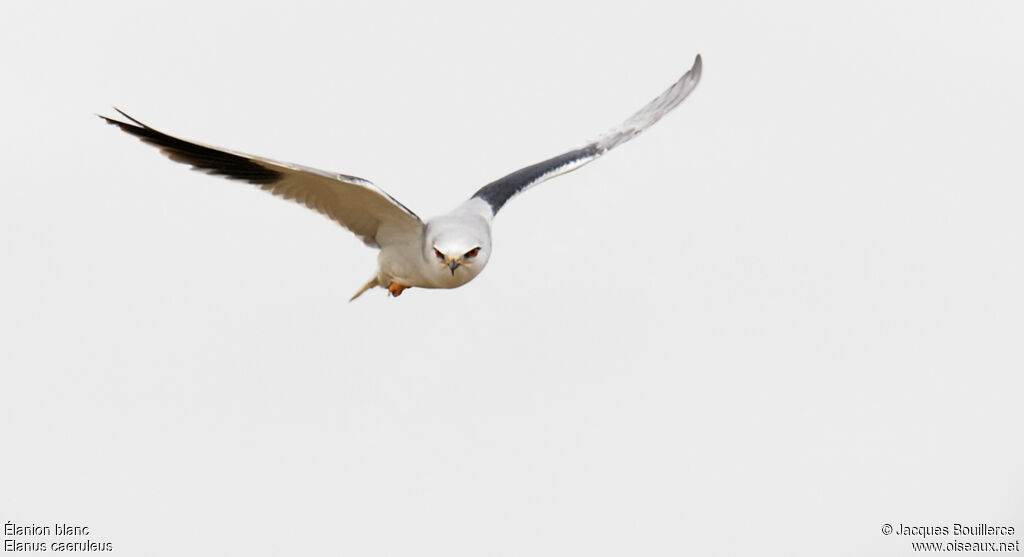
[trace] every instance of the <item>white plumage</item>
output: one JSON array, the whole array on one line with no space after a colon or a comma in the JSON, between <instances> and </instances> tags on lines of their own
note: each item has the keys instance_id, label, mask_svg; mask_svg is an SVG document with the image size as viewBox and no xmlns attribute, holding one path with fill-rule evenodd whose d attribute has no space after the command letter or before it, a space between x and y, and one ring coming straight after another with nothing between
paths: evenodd
<instances>
[{"instance_id":1,"label":"white plumage","mask_svg":"<svg viewBox=\"0 0 1024 557\"><path fill-rule=\"evenodd\" d=\"M128 122L100 116L109 123L157 147L172 159L209 173L249 182L275 194L298 202L327 216L355 234L368 245L380 249L377 272L351 299L374 287L386 287L395 297L408 287L455 288L475 278L485 267L491 252L491 224L494 217L508 200L536 184L581 167L648 128L684 100L700 81L702 62L698 54L691 69L667 90L623 122L582 147L516 171L479 189L471 198L448 213L423 222L416 214L367 180L222 149L180 139L160 132L117 110Z\"/></svg>"}]
</instances>

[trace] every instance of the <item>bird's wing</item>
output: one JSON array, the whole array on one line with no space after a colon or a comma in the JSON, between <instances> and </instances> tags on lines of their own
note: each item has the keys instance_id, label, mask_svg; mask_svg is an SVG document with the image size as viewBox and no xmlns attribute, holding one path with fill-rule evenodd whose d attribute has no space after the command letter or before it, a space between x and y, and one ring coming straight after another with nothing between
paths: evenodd
<instances>
[{"instance_id":1,"label":"bird's wing","mask_svg":"<svg viewBox=\"0 0 1024 557\"><path fill-rule=\"evenodd\" d=\"M370 247L377 247L387 243L389 238L406 237L410 234L422 234L424 224L417 215L369 181L359 178L225 150L183 140L153 129L115 108L128 122L101 116L107 122L159 149L172 160L190 165L196 170L254 184L271 193L302 204L327 216L355 234Z\"/></svg>"},{"instance_id":2,"label":"bird's wing","mask_svg":"<svg viewBox=\"0 0 1024 557\"><path fill-rule=\"evenodd\" d=\"M552 158L518 170L485 186L476 192L473 197L483 199L491 208L495 215L509 199L535 185L554 177L574 170L594 160L615 147L627 141L652 125L682 102L696 86L701 76L702 62L699 54L689 71L663 93L618 126L613 128L586 145Z\"/></svg>"}]
</instances>

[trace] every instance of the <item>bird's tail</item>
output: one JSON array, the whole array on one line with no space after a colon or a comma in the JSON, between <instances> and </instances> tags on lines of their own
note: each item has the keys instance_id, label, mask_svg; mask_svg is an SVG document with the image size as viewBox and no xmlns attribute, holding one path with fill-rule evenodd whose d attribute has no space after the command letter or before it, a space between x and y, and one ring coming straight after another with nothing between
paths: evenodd
<instances>
[{"instance_id":1,"label":"bird's tail","mask_svg":"<svg viewBox=\"0 0 1024 557\"><path fill-rule=\"evenodd\" d=\"M350 302L354 300L360 296L366 291L379 285L379 280L377 275L375 274L364 286L350 298Z\"/></svg>"}]
</instances>

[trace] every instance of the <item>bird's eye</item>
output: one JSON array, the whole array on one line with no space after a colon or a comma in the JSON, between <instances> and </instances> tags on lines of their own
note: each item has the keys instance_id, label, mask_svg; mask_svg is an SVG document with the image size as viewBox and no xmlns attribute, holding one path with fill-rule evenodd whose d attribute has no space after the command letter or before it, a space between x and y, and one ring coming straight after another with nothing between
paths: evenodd
<instances>
[{"instance_id":1,"label":"bird's eye","mask_svg":"<svg viewBox=\"0 0 1024 557\"><path fill-rule=\"evenodd\" d=\"M479 253L480 249L481 248L477 247L465 253L465 257L470 257L468 258L476 257Z\"/></svg>"},{"instance_id":2,"label":"bird's eye","mask_svg":"<svg viewBox=\"0 0 1024 557\"><path fill-rule=\"evenodd\" d=\"M434 252L436 257L439 259L444 259L444 254L441 252L436 248L434 248Z\"/></svg>"}]
</instances>

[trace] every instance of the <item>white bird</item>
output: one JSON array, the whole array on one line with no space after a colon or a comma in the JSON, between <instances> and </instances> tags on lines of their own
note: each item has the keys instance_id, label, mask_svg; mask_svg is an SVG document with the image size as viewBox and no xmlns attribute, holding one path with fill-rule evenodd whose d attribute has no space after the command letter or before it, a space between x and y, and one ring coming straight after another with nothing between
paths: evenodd
<instances>
[{"instance_id":1,"label":"white bird","mask_svg":"<svg viewBox=\"0 0 1024 557\"><path fill-rule=\"evenodd\" d=\"M407 287L456 288L472 280L483 270L491 255L491 222L507 201L532 186L585 165L648 128L683 101L696 86L701 78L702 63L699 54L688 72L663 93L623 122L582 147L518 170L481 188L468 200L449 212L424 222L412 211L367 180L221 149L179 139L156 130L115 108L128 122L101 116L105 121L157 148L173 160L191 165L194 169L255 184L272 193L300 203L327 216L355 234L368 246L379 248L378 268L375 274L350 300L377 286L387 288L392 296L399 296Z\"/></svg>"}]
</instances>

